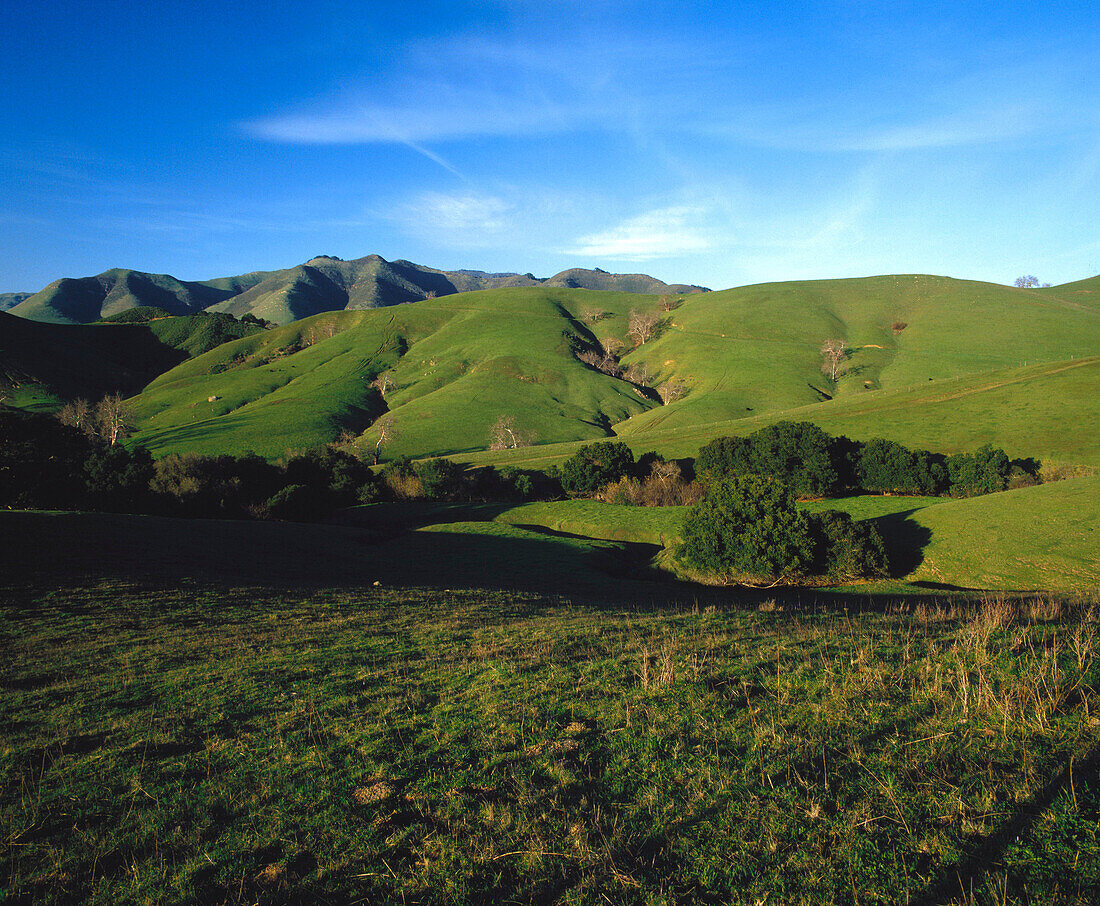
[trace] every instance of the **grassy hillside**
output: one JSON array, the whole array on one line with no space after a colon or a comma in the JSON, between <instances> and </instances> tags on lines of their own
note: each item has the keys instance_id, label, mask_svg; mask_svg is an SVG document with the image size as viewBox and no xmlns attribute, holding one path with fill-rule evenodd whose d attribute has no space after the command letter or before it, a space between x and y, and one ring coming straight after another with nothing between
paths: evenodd
<instances>
[{"instance_id":1,"label":"grassy hillside","mask_svg":"<svg viewBox=\"0 0 1100 906\"><path fill-rule=\"evenodd\" d=\"M641 298L653 304L652 298L574 290L513 289L472 293L392 308L321 315L221 347L158 378L133 404L140 429L136 439L158 453L195 449L206 452L255 450L269 456L333 439L341 430L363 431L380 412L399 435L385 446L386 455L450 453L487 447L492 426L503 415L513 415L517 429L544 442L608 437L611 425L656 404L631 385L585 367L574 358L563 332L584 332L570 311L595 302L626 311ZM369 383L382 370L390 370L394 386L383 398ZM365 450L374 447L378 426L361 440Z\"/></svg>"},{"instance_id":2,"label":"grassy hillside","mask_svg":"<svg viewBox=\"0 0 1100 906\"><path fill-rule=\"evenodd\" d=\"M620 433L640 433L652 428L678 428L816 403L829 397L842 398L877 389L901 389L987 371L1093 355L1100 346L1100 311L1031 291L949 278L907 275L848 280L814 281L762 285L691 297L671 315L663 336L633 353L627 361L645 360L661 377L681 377L689 387L687 397L666 409L647 413L618 429ZM830 336L844 340L852 351L837 382L830 381L820 373L822 342Z\"/></svg>"},{"instance_id":3,"label":"grassy hillside","mask_svg":"<svg viewBox=\"0 0 1100 906\"><path fill-rule=\"evenodd\" d=\"M718 433L747 432L779 417L814 419L831 431L864 438L885 434L907 443L948 451L997 442L1014 454L1092 463L1097 455L1091 437L1098 360L1086 358L1100 346L1100 313L1069 300L1072 296L931 277L886 277L770 285L688 296L662 319L655 336L623 357L623 366L647 366L652 384L681 379L688 389L684 398L665 407L630 384L585 368L570 357L563 330L591 341L629 342L630 311L658 312L656 297L532 287L485 291L413 303L395 312L330 315L328 321L295 323L264 338L266 352L246 343L165 377L138 403L143 439L163 452L198 443L203 450L256 448L276 456L285 445L328 441L340 427L360 431L380 408L361 378L392 367L395 386L386 395L384 424L396 426L399 436L386 444L387 455L470 454L489 445L490 427L503 415L541 447L478 460L546 461L565 452L540 445L619 434L636 448L688 456ZM844 338L854 350L835 384L821 375L820 345L829 337ZM271 357L327 324L342 333L277 362ZM277 417L273 405L304 412L302 419ZM303 378L319 366L326 370L320 387ZM361 444L373 448L378 429L366 431ZM201 404L212 395L226 401L208 410Z\"/></svg>"},{"instance_id":4,"label":"grassy hillside","mask_svg":"<svg viewBox=\"0 0 1100 906\"><path fill-rule=\"evenodd\" d=\"M1100 589L1100 476L1059 482L965 500L945 502L913 513L912 520L930 533L930 539L923 552L923 561L908 578L959 587L1013 589L1054 589L1067 592Z\"/></svg>"},{"instance_id":5,"label":"grassy hillside","mask_svg":"<svg viewBox=\"0 0 1100 906\"><path fill-rule=\"evenodd\" d=\"M35 322L0 312L0 384L10 405L22 405L33 399L43 403L80 396L95 400L109 392L135 393L156 376L188 358L212 349L230 339L258 331L258 327L241 323L225 316L201 314L192 316L163 318L141 324L62 325Z\"/></svg>"},{"instance_id":6,"label":"grassy hillside","mask_svg":"<svg viewBox=\"0 0 1100 906\"><path fill-rule=\"evenodd\" d=\"M1100 397L1100 357L1092 357L980 374L948 381L929 382L895 390L860 392L831 401L728 420L672 428L661 417L679 403L657 410L647 426L639 417L616 427L620 439L638 454L652 450L669 457L694 456L702 445L717 436L748 434L782 419L816 423L831 434L865 440L883 436L916 447L950 453L975 449L986 442L1002 447L1014 457L1034 457L1053 464L1076 464L1100 468L1100 449L1095 442L1100 415L1095 401ZM474 464L505 464L542 469L561 462L576 450L576 444L558 444L511 451L470 453L459 458Z\"/></svg>"}]
</instances>

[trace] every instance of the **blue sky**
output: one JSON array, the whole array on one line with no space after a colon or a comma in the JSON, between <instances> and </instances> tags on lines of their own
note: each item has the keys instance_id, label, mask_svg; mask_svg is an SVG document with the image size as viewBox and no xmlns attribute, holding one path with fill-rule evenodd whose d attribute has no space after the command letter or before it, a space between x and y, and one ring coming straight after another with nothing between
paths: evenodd
<instances>
[{"instance_id":1,"label":"blue sky","mask_svg":"<svg viewBox=\"0 0 1100 906\"><path fill-rule=\"evenodd\" d=\"M1023 272L1057 283L1100 274L1100 65L1096 53L1100 8L1095 3L893 2L694 3L515 0L505 2L124 3L8 0L0 9L0 291L34 291L60 276L86 276L117 266L196 279L291 266L318 254L404 258L431 266L552 274L571 265L634 272L719 288L775 280L922 272L1007 283Z\"/></svg>"}]
</instances>

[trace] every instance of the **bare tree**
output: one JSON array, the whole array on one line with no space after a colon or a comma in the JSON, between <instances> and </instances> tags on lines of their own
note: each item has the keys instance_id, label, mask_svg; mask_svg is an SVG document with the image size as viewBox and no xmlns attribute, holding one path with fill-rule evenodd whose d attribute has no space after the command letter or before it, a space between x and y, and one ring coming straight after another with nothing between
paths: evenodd
<instances>
[{"instance_id":1,"label":"bare tree","mask_svg":"<svg viewBox=\"0 0 1100 906\"><path fill-rule=\"evenodd\" d=\"M823 373L833 381L837 379L841 365L850 354L850 350L844 340L837 338L830 338L825 341L820 350L823 360L821 368Z\"/></svg>"},{"instance_id":2,"label":"bare tree","mask_svg":"<svg viewBox=\"0 0 1100 906\"><path fill-rule=\"evenodd\" d=\"M95 409L95 423L98 435L112 445L129 433L130 428L129 415L125 401L119 392L105 397L98 402Z\"/></svg>"},{"instance_id":3,"label":"bare tree","mask_svg":"<svg viewBox=\"0 0 1100 906\"><path fill-rule=\"evenodd\" d=\"M633 308L629 314L628 327L628 335L634 339L638 345L642 345L653 336L660 321L659 315L654 312L644 312Z\"/></svg>"},{"instance_id":4,"label":"bare tree","mask_svg":"<svg viewBox=\"0 0 1100 906\"><path fill-rule=\"evenodd\" d=\"M631 364L627 369L624 375L627 380L635 384L642 386L648 386L651 379L651 374L647 364L643 362L637 362Z\"/></svg>"},{"instance_id":5,"label":"bare tree","mask_svg":"<svg viewBox=\"0 0 1100 906\"><path fill-rule=\"evenodd\" d=\"M392 420L384 421L380 419L374 423L374 427L378 430L377 440L373 452L373 462L375 466L380 463L382 447L386 444L398 438L400 434Z\"/></svg>"},{"instance_id":6,"label":"bare tree","mask_svg":"<svg viewBox=\"0 0 1100 906\"><path fill-rule=\"evenodd\" d=\"M652 463L650 471L650 477L654 480L667 485L682 479L682 472L681 468L677 462L658 459Z\"/></svg>"},{"instance_id":7,"label":"bare tree","mask_svg":"<svg viewBox=\"0 0 1100 906\"><path fill-rule=\"evenodd\" d=\"M379 373L371 383L370 386L378 390L384 400L388 391L394 389L396 385L390 370Z\"/></svg>"},{"instance_id":8,"label":"bare tree","mask_svg":"<svg viewBox=\"0 0 1100 906\"><path fill-rule=\"evenodd\" d=\"M674 310L680 306L684 301L680 298L665 294L658 298L658 307L661 312L669 312Z\"/></svg>"},{"instance_id":9,"label":"bare tree","mask_svg":"<svg viewBox=\"0 0 1100 906\"><path fill-rule=\"evenodd\" d=\"M1013 285L1018 288L1033 288L1041 286L1038 278L1033 275L1023 275L1016 278Z\"/></svg>"},{"instance_id":10,"label":"bare tree","mask_svg":"<svg viewBox=\"0 0 1100 906\"><path fill-rule=\"evenodd\" d=\"M601 346L606 355L618 356L625 344L619 339L613 336L605 338L599 340Z\"/></svg>"},{"instance_id":11,"label":"bare tree","mask_svg":"<svg viewBox=\"0 0 1100 906\"><path fill-rule=\"evenodd\" d=\"M683 397L686 391L686 385L681 379L673 379L662 384L656 389L663 403L667 405Z\"/></svg>"},{"instance_id":12,"label":"bare tree","mask_svg":"<svg viewBox=\"0 0 1100 906\"><path fill-rule=\"evenodd\" d=\"M583 319L591 323L596 323L608 316L609 313L596 306L587 305L581 308L580 314Z\"/></svg>"},{"instance_id":13,"label":"bare tree","mask_svg":"<svg viewBox=\"0 0 1100 906\"><path fill-rule=\"evenodd\" d=\"M65 404L57 414L58 420L65 424L79 429L88 434L94 434L96 426L92 407L87 399L79 398Z\"/></svg>"},{"instance_id":14,"label":"bare tree","mask_svg":"<svg viewBox=\"0 0 1100 906\"><path fill-rule=\"evenodd\" d=\"M533 441L533 435L516 429L514 416L501 416L491 429L490 434L490 450L514 449L529 446Z\"/></svg>"}]
</instances>

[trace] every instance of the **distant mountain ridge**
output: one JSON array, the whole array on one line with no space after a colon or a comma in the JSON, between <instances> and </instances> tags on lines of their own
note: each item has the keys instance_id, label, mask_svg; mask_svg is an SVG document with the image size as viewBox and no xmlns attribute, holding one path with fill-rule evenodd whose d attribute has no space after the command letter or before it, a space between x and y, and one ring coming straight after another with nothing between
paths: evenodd
<instances>
[{"instance_id":1,"label":"distant mountain ridge","mask_svg":"<svg viewBox=\"0 0 1100 906\"><path fill-rule=\"evenodd\" d=\"M33 294L28 292L23 293L13 292L11 293L0 293L0 311L7 311L20 303L30 297Z\"/></svg>"},{"instance_id":2,"label":"distant mountain ridge","mask_svg":"<svg viewBox=\"0 0 1100 906\"><path fill-rule=\"evenodd\" d=\"M281 324L328 311L369 309L475 290L537 286L618 291L649 294L706 292L706 287L666 283L645 274L612 274L600 269L571 268L549 278L536 278L532 274L488 273L474 270L442 271L403 260L387 261L376 254L348 261L323 255L291 268L202 281L182 281L169 275L151 274L125 269L112 269L94 277L61 278L35 294L0 294L0 305L6 304L12 314L32 320L56 323L89 323L140 306L153 306L180 316L205 310L230 313L237 317L248 314Z\"/></svg>"}]
</instances>

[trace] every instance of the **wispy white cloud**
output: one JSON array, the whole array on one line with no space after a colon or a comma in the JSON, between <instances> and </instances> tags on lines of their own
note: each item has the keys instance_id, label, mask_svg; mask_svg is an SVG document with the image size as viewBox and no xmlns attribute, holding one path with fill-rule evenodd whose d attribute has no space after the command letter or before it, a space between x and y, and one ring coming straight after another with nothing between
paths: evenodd
<instances>
[{"instance_id":1,"label":"wispy white cloud","mask_svg":"<svg viewBox=\"0 0 1100 906\"><path fill-rule=\"evenodd\" d=\"M565 250L565 254L589 257L599 257L613 260L638 261L677 257L711 248L713 239L702 230L700 222L707 214L702 208L687 206L674 206L654 210L628 218L610 229L580 237L574 247Z\"/></svg>"},{"instance_id":2,"label":"wispy white cloud","mask_svg":"<svg viewBox=\"0 0 1100 906\"><path fill-rule=\"evenodd\" d=\"M777 110L745 114L734 122L707 126L705 131L762 146L793 150L837 152L903 152L988 144L1020 138L1042 130L1049 125L1040 103L1024 102L956 111L939 116L908 119L900 115L891 122L883 122L881 115L868 114L865 120L847 111L849 104L836 101L835 106L843 111L829 117L798 116L794 110Z\"/></svg>"},{"instance_id":3,"label":"wispy white cloud","mask_svg":"<svg viewBox=\"0 0 1100 906\"><path fill-rule=\"evenodd\" d=\"M496 196L478 194L473 192L455 193L423 192L397 210L397 217L412 231L452 247L476 247L498 243L509 231L515 209L512 204Z\"/></svg>"},{"instance_id":4,"label":"wispy white cloud","mask_svg":"<svg viewBox=\"0 0 1100 906\"><path fill-rule=\"evenodd\" d=\"M561 43L531 34L503 37L466 33L451 38L402 48L400 68L376 73L368 80L319 97L302 106L247 120L240 125L246 132L268 140L304 144L405 144L424 154L423 144L479 137L549 135L589 128L626 129L641 109L650 113L659 107L655 98L669 93L668 80L684 68L684 57L695 51L668 38L662 46L618 36L613 42L597 35L572 34L566 52Z\"/></svg>"}]
</instances>

